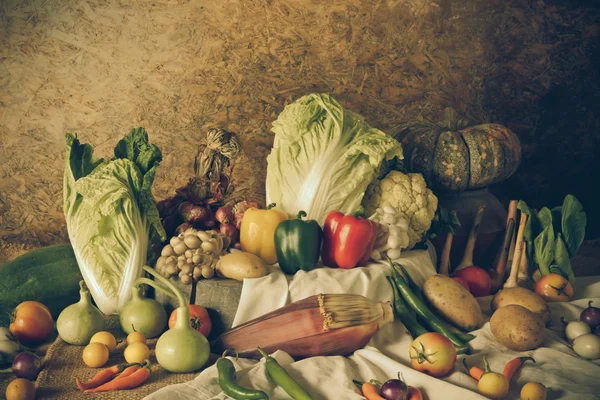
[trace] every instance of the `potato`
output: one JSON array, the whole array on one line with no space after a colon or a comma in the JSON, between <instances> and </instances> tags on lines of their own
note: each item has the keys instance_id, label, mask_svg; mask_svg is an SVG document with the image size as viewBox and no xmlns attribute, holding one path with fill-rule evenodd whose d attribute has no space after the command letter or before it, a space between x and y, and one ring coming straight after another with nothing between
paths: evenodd
<instances>
[{"instance_id":1,"label":"potato","mask_svg":"<svg viewBox=\"0 0 600 400\"><path fill-rule=\"evenodd\" d=\"M541 317L537 314L520 305L511 304L500 308L492 315L490 322L490 328L493 335L496 340L503 345L512 350L519 351L525 351L535 349L541 345L545 338L545 326Z\"/></svg>"},{"instance_id":2,"label":"potato","mask_svg":"<svg viewBox=\"0 0 600 400\"><path fill-rule=\"evenodd\" d=\"M514 304L522 306L526 308L530 311L539 315L546 326L552 319L550 308L546 302L538 295L534 292L525 288L519 287L514 287L501 290L495 295L491 302L491 309L494 311L507 305Z\"/></svg>"},{"instance_id":3,"label":"potato","mask_svg":"<svg viewBox=\"0 0 600 400\"><path fill-rule=\"evenodd\" d=\"M253 254L239 251L241 252L234 252L221 256L216 264L215 269L218 275L224 277L237 280L242 281L246 278L256 278L265 276L268 274L268 270L267 266L263 260L257 256Z\"/></svg>"},{"instance_id":4,"label":"potato","mask_svg":"<svg viewBox=\"0 0 600 400\"><path fill-rule=\"evenodd\" d=\"M423 290L425 297L433 308L441 315L454 325L464 330L469 331L477 329L483 324L484 318L478 303L474 296L459 283L447 276L438 274L430 277L426 280L423 286Z\"/></svg>"}]
</instances>

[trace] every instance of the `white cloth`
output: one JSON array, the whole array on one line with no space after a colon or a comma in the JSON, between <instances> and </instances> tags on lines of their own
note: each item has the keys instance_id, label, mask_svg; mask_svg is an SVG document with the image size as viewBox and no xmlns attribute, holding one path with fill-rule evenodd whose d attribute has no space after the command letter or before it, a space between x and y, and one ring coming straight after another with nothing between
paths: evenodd
<instances>
[{"instance_id":1,"label":"white cloth","mask_svg":"<svg viewBox=\"0 0 600 400\"><path fill-rule=\"evenodd\" d=\"M363 399L351 380L367 381L373 379L383 382L400 374L408 385L418 387L429 400L444 399L476 400L485 398L477 393L477 382L466 373L461 360L466 356L459 356L452 373L442 379L436 379L411 368L408 350L412 340L400 321L395 321L381 328L364 348L347 357L313 357L295 362L286 352L278 351L273 355L288 371L315 399ZM563 327L559 318L575 319L590 299L600 305L600 277L595 277L576 287L576 291L589 298L565 304L551 303L553 317L543 346L532 352L520 353L511 351L496 342L491 335L488 322L480 329L473 332L477 337L471 343L473 354L467 357L470 365L483 365L482 357L486 353L492 369L501 373L505 363L519 355L532 355L537 363L527 363L513 381L508 399L518 399L520 388L529 381L539 381L549 388L552 399L597 399L600 392L600 359L594 363L578 358L561 337ZM287 277L276 267L268 277L244 280L240 302L234 321L235 326L290 303L320 293L349 293L360 294L376 301L392 300L393 293L385 276L390 272L387 265L377 263L349 270L320 268L308 272L300 271L292 277ZM216 366L211 366L203 371L191 382L166 387L146 397L147 400L164 399L176 400L199 399L229 399L218 386ZM267 378L263 361L231 358L236 367L238 384L245 387L263 390L274 400L290 399L287 394ZM432 261L427 251L410 251L404 253L398 261L403 264L418 285L422 285L426 278L435 273ZM479 298L482 309L489 319L491 297Z\"/></svg>"}]
</instances>

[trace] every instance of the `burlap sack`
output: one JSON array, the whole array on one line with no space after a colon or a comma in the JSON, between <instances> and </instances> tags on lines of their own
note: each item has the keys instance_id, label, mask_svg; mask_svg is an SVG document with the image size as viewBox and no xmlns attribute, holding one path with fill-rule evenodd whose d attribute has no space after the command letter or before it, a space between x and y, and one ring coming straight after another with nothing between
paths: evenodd
<instances>
[{"instance_id":1,"label":"burlap sack","mask_svg":"<svg viewBox=\"0 0 600 400\"><path fill-rule=\"evenodd\" d=\"M169 373L158 365L154 353L154 349L157 339L148 340L147 344L151 350L152 373L150 379L136 389L91 394L80 392L75 383L76 377L83 381L91 379L101 368L91 368L85 365L82 359L83 346L72 346L57 338L48 350L44 359L43 369L37 379L37 399L113 399L126 400L141 399L147 395L167 385L185 382L193 379L200 373L182 374ZM124 340L126 335L120 330L117 317L111 317L107 322L107 330L115 335L118 343L116 351L111 354L108 363L102 368L125 362L123 355L126 344ZM212 356L207 366L212 364L217 356Z\"/></svg>"}]
</instances>

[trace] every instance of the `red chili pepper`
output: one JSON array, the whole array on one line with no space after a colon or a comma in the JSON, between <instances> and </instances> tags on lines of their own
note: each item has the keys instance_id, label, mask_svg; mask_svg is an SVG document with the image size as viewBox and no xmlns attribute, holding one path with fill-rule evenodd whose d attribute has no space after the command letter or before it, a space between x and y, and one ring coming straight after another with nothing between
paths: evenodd
<instances>
[{"instance_id":1,"label":"red chili pepper","mask_svg":"<svg viewBox=\"0 0 600 400\"><path fill-rule=\"evenodd\" d=\"M373 250L377 236L378 230L376 223L372 221L353 215L345 215L337 211L332 211L327 216L324 223L322 257L324 264L330 267L338 267L348 269L363 265L367 263Z\"/></svg>"},{"instance_id":2,"label":"red chili pepper","mask_svg":"<svg viewBox=\"0 0 600 400\"><path fill-rule=\"evenodd\" d=\"M118 374L123 371L136 366L139 368L139 364L135 363L136 364L119 364L102 370L95 375L90 381L86 382L82 382L76 377L76 383L79 389L83 391L97 387L111 380Z\"/></svg>"}]
</instances>

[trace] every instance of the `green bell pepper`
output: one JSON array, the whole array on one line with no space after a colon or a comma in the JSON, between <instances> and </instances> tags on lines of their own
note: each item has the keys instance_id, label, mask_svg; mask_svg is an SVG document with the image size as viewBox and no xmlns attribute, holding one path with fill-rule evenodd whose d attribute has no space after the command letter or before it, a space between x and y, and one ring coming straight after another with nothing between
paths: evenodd
<instances>
[{"instance_id":1,"label":"green bell pepper","mask_svg":"<svg viewBox=\"0 0 600 400\"><path fill-rule=\"evenodd\" d=\"M300 211L296 219L284 220L278 224L274 234L275 248L279 265L282 271L287 274L294 274L299 270L309 271L313 269L319 260L323 232L318 223L314 220L302 220L307 215L305 211Z\"/></svg>"}]
</instances>

